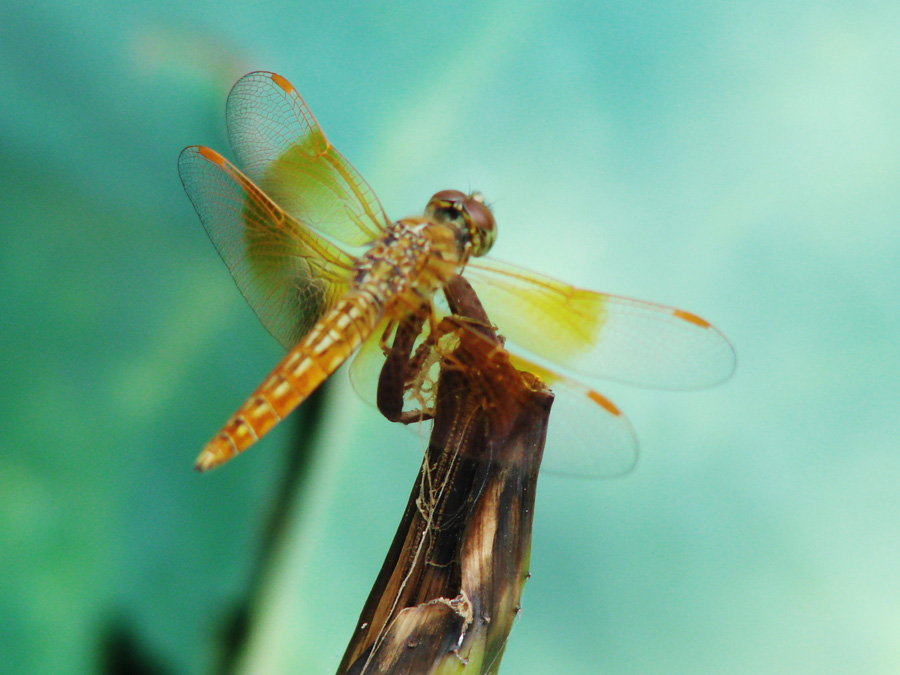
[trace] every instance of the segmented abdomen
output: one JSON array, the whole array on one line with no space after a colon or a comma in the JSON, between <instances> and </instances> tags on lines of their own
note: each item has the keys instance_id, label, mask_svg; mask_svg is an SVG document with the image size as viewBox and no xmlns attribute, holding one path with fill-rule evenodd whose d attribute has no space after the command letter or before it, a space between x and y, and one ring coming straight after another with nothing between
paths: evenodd
<instances>
[{"instance_id":1,"label":"segmented abdomen","mask_svg":"<svg viewBox=\"0 0 900 675\"><path fill-rule=\"evenodd\" d=\"M220 465L251 446L303 401L349 357L372 332L383 314L383 305L371 293L357 292L344 297L334 306L286 356L205 447L198 457L195 466L201 472Z\"/></svg>"}]
</instances>

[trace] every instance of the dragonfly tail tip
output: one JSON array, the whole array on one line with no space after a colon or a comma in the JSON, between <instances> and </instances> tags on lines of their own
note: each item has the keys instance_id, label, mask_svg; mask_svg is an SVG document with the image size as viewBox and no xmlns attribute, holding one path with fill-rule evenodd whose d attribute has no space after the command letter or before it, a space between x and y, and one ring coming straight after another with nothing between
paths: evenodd
<instances>
[{"instance_id":1,"label":"dragonfly tail tip","mask_svg":"<svg viewBox=\"0 0 900 675\"><path fill-rule=\"evenodd\" d=\"M202 473L206 472L216 467L219 463L212 454L204 450L196 459L194 465L194 469L199 472Z\"/></svg>"}]
</instances>

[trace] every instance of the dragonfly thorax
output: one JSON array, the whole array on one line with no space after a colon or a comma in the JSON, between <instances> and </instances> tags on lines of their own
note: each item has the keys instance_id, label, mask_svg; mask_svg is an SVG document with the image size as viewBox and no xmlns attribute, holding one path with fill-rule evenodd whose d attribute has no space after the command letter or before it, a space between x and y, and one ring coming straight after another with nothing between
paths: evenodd
<instances>
[{"instance_id":1,"label":"dragonfly thorax","mask_svg":"<svg viewBox=\"0 0 900 675\"><path fill-rule=\"evenodd\" d=\"M470 257L484 255L492 245L496 237L496 224L490 209L484 204L482 195L476 192L468 195L456 190L445 190L437 193L429 200L424 216L400 220L388 227L363 256L358 259L354 278L356 286L387 304L398 301L414 308L429 298L465 265Z\"/></svg>"},{"instance_id":2,"label":"dragonfly thorax","mask_svg":"<svg viewBox=\"0 0 900 675\"><path fill-rule=\"evenodd\" d=\"M423 299L429 298L464 264L468 254L468 246L460 246L455 228L447 224L420 217L401 220L392 224L357 261L355 266L354 285L389 305L394 300L407 300L411 306L417 307Z\"/></svg>"}]
</instances>

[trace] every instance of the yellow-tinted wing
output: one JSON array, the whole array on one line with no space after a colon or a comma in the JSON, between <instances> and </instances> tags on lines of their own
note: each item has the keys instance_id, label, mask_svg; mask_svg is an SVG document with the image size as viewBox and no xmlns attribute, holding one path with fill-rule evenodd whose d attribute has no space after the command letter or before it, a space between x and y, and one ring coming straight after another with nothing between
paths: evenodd
<instances>
[{"instance_id":1,"label":"yellow-tinted wing","mask_svg":"<svg viewBox=\"0 0 900 675\"><path fill-rule=\"evenodd\" d=\"M611 401L596 391L568 377L516 355L510 355L511 364L519 370L534 373L553 391L554 399L548 427L542 469L560 475L587 478L613 477L625 474L633 468L638 458L638 441L627 418ZM358 352L350 367L351 382L359 395L369 403L375 401L379 375L385 362L385 356L379 344L387 324L386 320ZM427 369L416 373L404 395L406 411L429 409L433 406L442 354L452 351L454 344L452 334L449 342L423 355L422 363ZM407 427L421 438L429 438L432 422L424 421ZM427 322L417 346L423 344L429 331ZM490 397L494 393L474 390L470 395ZM533 405L533 399L522 399L517 405ZM472 364L455 362L452 367L462 368ZM473 331L474 339L485 339L483 334ZM472 377L471 384L476 388L480 378ZM518 390L516 386L510 386L510 393ZM466 323L461 323L460 330L466 330Z\"/></svg>"},{"instance_id":2,"label":"yellow-tinted wing","mask_svg":"<svg viewBox=\"0 0 900 675\"><path fill-rule=\"evenodd\" d=\"M352 166L328 141L314 117L291 84L284 77L268 72L253 72L240 79L231 90L226 105L227 128L238 166L255 183L275 202L298 221L349 245L358 246L374 239L389 222L374 192Z\"/></svg>"},{"instance_id":3,"label":"yellow-tinted wing","mask_svg":"<svg viewBox=\"0 0 900 675\"><path fill-rule=\"evenodd\" d=\"M179 172L185 189L212 241L231 273L239 289L269 332L286 348L294 346L347 289L353 258L324 240L288 214L248 178L222 156L209 148L192 146L182 151L178 161Z\"/></svg>"},{"instance_id":4,"label":"yellow-tinted wing","mask_svg":"<svg viewBox=\"0 0 900 675\"><path fill-rule=\"evenodd\" d=\"M465 274L501 334L533 354L573 372L639 385L669 389L688 389L714 385L728 378L736 367L734 350L725 336L705 320L682 310L634 299L582 290L548 277L499 261L480 258L469 262Z\"/></svg>"}]
</instances>

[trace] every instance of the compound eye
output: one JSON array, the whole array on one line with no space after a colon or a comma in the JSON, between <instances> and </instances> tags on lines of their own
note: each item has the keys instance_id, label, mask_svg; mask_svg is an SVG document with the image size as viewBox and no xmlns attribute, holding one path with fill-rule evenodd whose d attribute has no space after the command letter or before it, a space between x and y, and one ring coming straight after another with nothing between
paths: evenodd
<instances>
[{"instance_id":1,"label":"compound eye","mask_svg":"<svg viewBox=\"0 0 900 675\"><path fill-rule=\"evenodd\" d=\"M462 239L460 241L470 246L470 255L477 256L485 254L492 246L496 237L496 226L494 218L488 206L484 204L483 196L477 192L467 195L457 190L443 190L432 196L426 209L426 214L438 221L446 223L453 223Z\"/></svg>"},{"instance_id":2,"label":"compound eye","mask_svg":"<svg viewBox=\"0 0 900 675\"><path fill-rule=\"evenodd\" d=\"M456 190L442 190L433 195L429 201L428 208L447 208L455 205L457 210L463 210L463 205L467 199L466 195L460 191Z\"/></svg>"},{"instance_id":3,"label":"compound eye","mask_svg":"<svg viewBox=\"0 0 900 675\"><path fill-rule=\"evenodd\" d=\"M464 218L463 214L464 206L467 196L463 193L457 190L442 190L433 195L429 201L426 210L426 214L430 217L443 221L447 221L456 222L461 225Z\"/></svg>"},{"instance_id":4,"label":"compound eye","mask_svg":"<svg viewBox=\"0 0 900 675\"><path fill-rule=\"evenodd\" d=\"M472 256L481 256L488 252L496 240L497 232L495 219L490 209L483 201L483 196L476 192L465 199L464 209L472 229Z\"/></svg>"}]
</instances>

